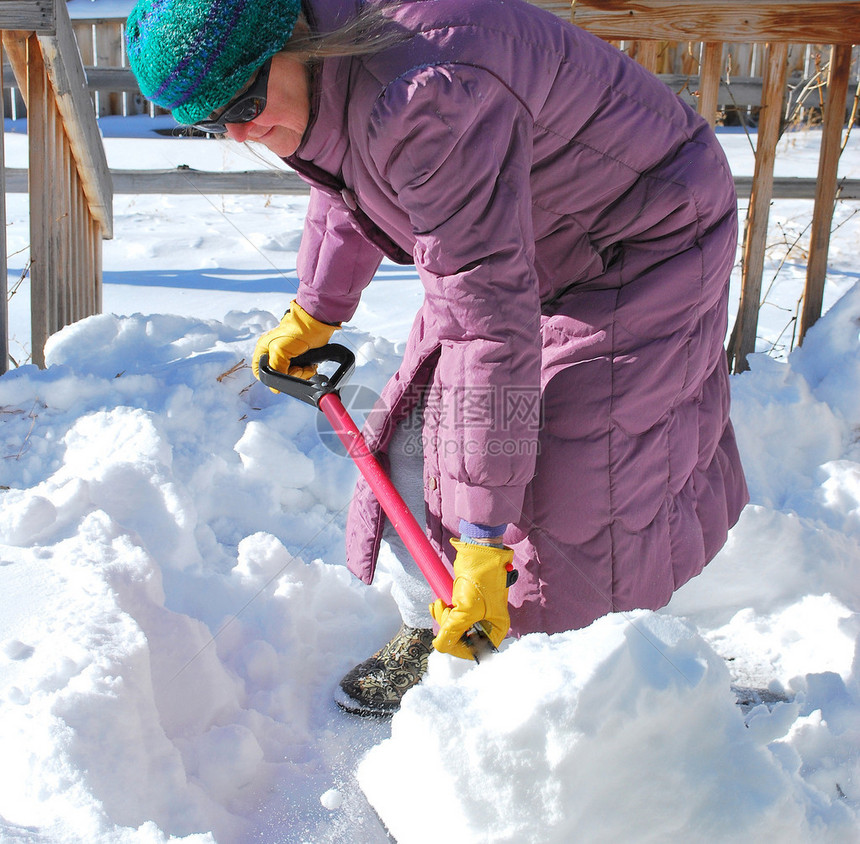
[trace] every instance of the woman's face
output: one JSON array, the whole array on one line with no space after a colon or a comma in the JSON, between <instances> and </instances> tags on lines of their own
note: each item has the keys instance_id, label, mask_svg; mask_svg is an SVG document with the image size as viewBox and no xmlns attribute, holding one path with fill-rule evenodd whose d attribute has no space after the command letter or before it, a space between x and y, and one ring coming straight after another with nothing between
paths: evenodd
<instances>
[{"instance_id":1,"label":"woman's face","mask_svg":"<svg viewBox=\"0 0 860 844\"><path fill-rule=\"evenodd\" d=\"M277 53L272 59L268 84L266 105L262 112L251 122L239 124L226 124L227 135L236 142L255 141L261 143L278 156L283 157L291 155L297 150L308 124L310 111L309 81L306 65L283 53Z\"/></svg>"}]
</instances>

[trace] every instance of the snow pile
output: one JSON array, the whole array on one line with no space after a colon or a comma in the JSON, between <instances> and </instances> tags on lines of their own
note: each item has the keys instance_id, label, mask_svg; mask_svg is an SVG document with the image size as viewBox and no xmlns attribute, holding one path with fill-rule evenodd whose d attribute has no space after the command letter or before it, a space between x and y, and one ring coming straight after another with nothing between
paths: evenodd
<instances>
[{"instance_id":1,"label":"snow pile","mask_svg":"<svg viewBox=\"0 0 860 844\"><path fill-rule=\"evenodd\" d=\"M833 308L787 365L756 356L753 372L734 380L739 437L749 462L753 499L724 552L662 612L606 617L586 630L506 643L499 655L477 667L434 654L427 682L409 694L389 728L337 713L330 692L342 673L377 647L398 624L387 586L362 587L343 568L343 521L355 470L318 432L319 414L254 383L244 362L272 315L233 313L223 323L175 317L93 317L62 331L48 344L49 369L19 368L0 380L4 484L0 529L0 581L4 610L0 622L0 841L30 834L53 842L148 841L336 841L358 828L364 841L385 840L353 779L357 767L360 787L399 842L424 842L445 834L454 841L661 840L683 834L711 842L772 833L794 840L856 840L860 802L860 693L857 676L860 467L856 437L860 359L860 286ZM391 345L347 328L343 339L363 353L354 381L376 391L397 360Z\"/></svg>"},{"instance_id":2,"label":"snow pile","mask_svg":"<svg viewBox=\"0 0 860 844\"><path fill-rule=\"evenodd\" d=\"M163 832L197 841L245 841L274 789L288 792L291 809L303 801L324 816L318 797L331 783L331 767L319 761L339 743L319 746L333 712L332 684L397 624L386 588L364 589L343 568L343 517L354 475L352 463L320 446L314 410L272 394L254 381L243 360L273 317L250 313L217 323L174 317L92 317L51 338L46 372L25 366L0 379L4 484L0 529L0 581L4 610L0 623L0 841L15 830L31 830L57 842L164 841ZM349 342L392 366L391 345L352 334ZM300 814L305 833L315 823L312 808ZM364 361L364 377L381 365Z\"/></svg>"},{"instance_id":3,"label":"snow pile","mask_svg":"<svg viewBox=\"0 0 860 844\"><path fill-rule=\"evenodd\" d=\"M791 704L791 714L755 713L748 731L739 715L725 664L693 629L674 618L635 613L601 619L585 631L554 636L531 635L507 647L503 655L478 670L450 672L435 664L429 682L411 694L394 723L392 738L371 751L359 769L360 781L398 841L429 842L444 838L453 842L662 841L683 837L704 841L724 841L755 837L812 840L823 830L834 842L852 831L852 815L845 807L810 788L799 774L800 758L786 737L778 754L766 748L798 716L799 704ZM860 738L858 718L853 719L854 738ZM820 727L821 715L810 720Z\"/></svg>"},{"instance_id":4,"label":"snow pile","mask_svg":"<svg viewBox=\"0 0 860 844\"><path fill-rule=\"evenodd\" d=\"M753 500L723 553L660 613L632 613L601 619L588 629L551 637L530 636L506 645L500 655L479 667L453 665L434 655L428 680L408 697L394 721L391 738L372 750L359 768L359 781L396 839L428 843L444 835L457 842L663 841L682 836L707 842L776 836L792 841L860 841L860 681L858 675L860 571L860 454L856 433L860 419L860 285L834 307L787 366L758 355L751 372L735 380L734 398L740 443L749 468Z\"/></svg>"}]
</instances>

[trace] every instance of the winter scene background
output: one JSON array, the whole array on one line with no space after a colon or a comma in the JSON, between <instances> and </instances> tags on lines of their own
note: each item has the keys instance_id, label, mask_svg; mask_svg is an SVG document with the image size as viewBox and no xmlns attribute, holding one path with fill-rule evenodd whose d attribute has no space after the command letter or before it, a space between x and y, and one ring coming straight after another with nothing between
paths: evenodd
<instances>
[{"instance_id":1,"label":"winter scene background","mask_svg":"<svg viewBox=\"0 0 860 844\"><path fill-rule=\"evenodd\" d=\"M331 694L341 675L389 639L400 621L384 576L366 588L344 566L344 520L357 470L333 445L322 414L257 384L248 368L256 337L276 324L296 289L295 260L307 200L302 196L115 196L115 238L104 243L104 313L65 328L49 340L44 371L29 364L28 198L7 198L11 353L18 364L0 382L0 842L243 844L247 842L599 842L860 841L860 270L860 203L837 203L823 316L798 349L792 337L805 275L811 201L774 201L757 352L747 373L733 378L733 416L753 498L723 551L660 612L618 613L577 632L512 640L479 666L433 653L428 676L389 723L356 718L338 711ZM415 271L384 262L353 320L336 337L358 356L352 385L377 393L394 370L422 294ZM226 142L155 134L173 122L141 117L101 119L109 165L118 169L192 167L208 170L267 168L257 152ZM783 136L776 175L815 177L821 133L802 128ZM736 176L753 174L753 148L743 131L719 131ZM26 167L26 125L6 121L6 164ZM841 159L840 176L860 178L860 143L854 134ZM355 397L350 408L359 419L368 406ZM739 268L733 279L732 319L737 305Z\"/></svg>"}]
</instances>

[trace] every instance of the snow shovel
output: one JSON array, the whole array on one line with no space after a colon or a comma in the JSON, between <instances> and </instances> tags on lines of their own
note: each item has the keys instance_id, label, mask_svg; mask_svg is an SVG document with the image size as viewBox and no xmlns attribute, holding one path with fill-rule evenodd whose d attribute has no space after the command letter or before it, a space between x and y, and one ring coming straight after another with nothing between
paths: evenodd
<instances>
[{"instance_id":1,"label":"snow shovel","mask_svg":"<svg viewBox=\"0 0 860 844\"><path fill-rule=\"evenodd\" d=\"M341 401L338 390L354 369L354 354L339 343L329 345L310 350L292 361L295 365L308 366L326 363L338 363L337 369L330 376L318 374L307 380L284 374L268 367L268 355L262 355L259 364L259 378L264 385L296 398L321 410L374 492L384 511L416 562L435 595L448 605L452 605L453 578L375 456L370 451L362 435ZM470 650L476 662L497 650L490 640L483 622L477 622L463 636L462 641Z\"/></svg>"}]
</instances>

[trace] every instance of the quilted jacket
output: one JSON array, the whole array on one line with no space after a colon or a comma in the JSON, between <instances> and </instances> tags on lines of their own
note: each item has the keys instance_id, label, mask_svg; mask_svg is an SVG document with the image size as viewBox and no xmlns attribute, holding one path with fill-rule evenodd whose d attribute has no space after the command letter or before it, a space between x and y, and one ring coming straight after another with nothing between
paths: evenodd
<instances>
[{"instance_id":1,"label":"quilted jacket","mask_svg":"<svg viewBox=\"0 0 860 844\"><path fill-rule=\"evenodd\" d=\"M521 0L403 0L389 14L403 37L371 56L326 59L313 70L311 122L296 153L286 160L313 185L299 261L298 303L322 322L349 321L383 256L415 265L425 291L399 370L386 387L365 434L382 461L393 430L418 402L424 403L424 478L428 535L448 561L460 517L480 524L510 523L506 536L520 576L510 595L513 633L580 628L609 611L659 607L717 553L748 498L729 415L729 378L724 351L728 285L737 245L736 196L727 162L711 128L653 76L604 42ZM371 582L385 515L362 479L351 504L347 528L347 561L354 574ZM314 29L325 33L345 22L361 0L308 0L306 11Z\"/></svg>"}]
</instances>

